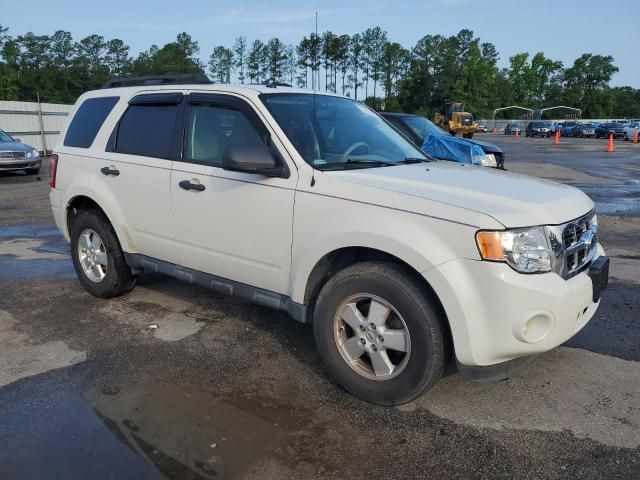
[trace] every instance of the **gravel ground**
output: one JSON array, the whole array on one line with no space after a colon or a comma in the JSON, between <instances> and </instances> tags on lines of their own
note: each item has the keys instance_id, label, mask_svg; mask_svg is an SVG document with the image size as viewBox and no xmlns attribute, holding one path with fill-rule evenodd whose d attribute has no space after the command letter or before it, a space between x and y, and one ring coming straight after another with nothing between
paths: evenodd
<instances>
[{"instance_id":1,"label":"gravel ground","mask_svg":"<svg viewBox=\"0 0 640 480\"><path fill-rule=\"evenodd\" d=\"M612 259L611 282L596 316L585 329L565 345L536 359L527 369L508 381L486 384L466 382L454 370L418 400L398 408L373 407L349 395L335 385L324 370L315 351L311 328L292 321L286 315L153 274L144 274L131 295L104 301L86 294L75 278L66 243L53 225L48 206L47 179L14 174L0 176L0 320L0 439L0 479L292 478L637 478L640 470L640 247L640 146L616 141L617 152L605 154L605 141L563 139L558 147L547 140L481 135L506 149L508 169L574 184L596 200L603 245Z\"/></svg>"}]
</instances>

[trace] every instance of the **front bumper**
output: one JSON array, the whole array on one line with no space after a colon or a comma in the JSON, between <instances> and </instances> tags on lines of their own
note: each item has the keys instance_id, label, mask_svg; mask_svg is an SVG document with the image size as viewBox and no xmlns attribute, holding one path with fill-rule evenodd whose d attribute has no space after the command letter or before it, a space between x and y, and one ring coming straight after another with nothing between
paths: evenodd
<instances>
[{"instance_id":1,"label":"front bumper","mask_svg":"<svg viewBox=\"0 0 640 480\"><path fill-rule=\"evenodd\" d=\"M462 365L472 367L489 366L548 351L562 344L582 329L592 317L600 304L592 300L593 288L591 279L586 271L566 280L555 273L533 274L522 274L514 271L506 264L476 260L456 259L422 273L435 291L443 306L450 324L457 360ZM605 253L599 245L594 261Z\"/></svg>"},{"instance_id":2,"label":"front bumper","mask_svg":"<svg viewBox=\"0 0 640 480\"><path fill-rule=\"evenodd\" d=\"M41 158L25 158L23 159L0 159L0 171L19 171L24 170L30 168L39 168L42 162Z\"/></svg>"}]
</instances>

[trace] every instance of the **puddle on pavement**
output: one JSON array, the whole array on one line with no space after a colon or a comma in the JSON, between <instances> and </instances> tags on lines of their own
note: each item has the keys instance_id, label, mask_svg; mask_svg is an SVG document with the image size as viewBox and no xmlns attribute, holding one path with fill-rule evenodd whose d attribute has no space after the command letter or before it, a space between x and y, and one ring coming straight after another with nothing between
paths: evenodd
<instances>
[{"instance_id":1,"label":"puddle on pavement","mask_svg":"<svg viewBox=\"0 0 640 480\"><path fill-rule=\"evenodd\" d=\"M118 387L107 387L89 392L87 398L95 410L116 437L125 443L169 478L182 478L187 470L204 478L233 478L247 471L259 471L263 465L272 461L283 462L293 467L301 458L292 440L306 425L302 416L293 415L287 408L272 404L263 404L247 399L230 401L218 399L207 393L195 393L169 386L155 385L148 388L127 388L121 391Z\"/></svg>"},{"instance_id":2,"label":"puddle on pavement","mask_svg":"<svg viewBox=\"0 0 640 480\"><path fill-rule=\"evenodd\" d=\"M640 184L634 182L627 185L589 185L585 184L575 185L588 195L596 203L596 213L601 215L634 216L640 215Z\"/></svg>"},{"instance_id":3,"label":"puddle on pavement","mask_svg":"<svg viewBox=\"0 0 640 480\"><path fill-rule=\"evenodd\" d=\"M217 397L212 393L191 391L184 385L106 385L86 387L95 375L88 363L16 382L0 390L0 436L11 449L0 449L0 478L42 478L44 471L47 478L84 479L118 478L123 479L157 478L206 480L247 476L258 478L270 471L290 471L306 476L333 467L321 451L327 442L324 423L314 425L312 412L276 403L262 396L257 398L250 394L240 394L231 399ZM330 447L335 448L336 439L332 439Z\"/></svg>"},{"instance_id":4,"label":"puddle on pavement","mask_svg":"<svg viewBox=\"0 0 640 480\"><path fill-rule=\"evenodd\" d=\"M0 228L0 280L9 280L21 278L46 277L52 276L59 277L72 277L75 273L70 259L68 243L57 229L49 225L22 225L24 226L6 227Z\"/></svg>"}]
</instances>

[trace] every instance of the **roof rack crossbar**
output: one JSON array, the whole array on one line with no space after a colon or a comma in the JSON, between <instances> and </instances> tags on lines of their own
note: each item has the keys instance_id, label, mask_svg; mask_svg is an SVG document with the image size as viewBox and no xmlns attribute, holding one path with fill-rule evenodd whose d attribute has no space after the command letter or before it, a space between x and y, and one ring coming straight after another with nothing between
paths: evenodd
<instances>
[{"instance_id":1,"label":"roof rack crossbar","mask_svg":"<svg viewBox=\"0 0 640 480\"><path fill-rule=\"evenodd\" d=\"M103 89L133 86L162 85L191 84L212 84L211 80L203 73L196 73L194 74L181 74L157 75L134 77L125 77L113 79L108 81L103 85Z\"/></svg>"}]
</instances>

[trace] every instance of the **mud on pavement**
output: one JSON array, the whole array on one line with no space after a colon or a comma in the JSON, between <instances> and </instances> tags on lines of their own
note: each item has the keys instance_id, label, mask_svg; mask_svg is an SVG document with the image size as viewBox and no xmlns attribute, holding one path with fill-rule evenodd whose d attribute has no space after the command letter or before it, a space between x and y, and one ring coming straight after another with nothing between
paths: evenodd
<instances>
[{"instance_id":1,"label":"mud on pavement","mask_svg":"<svg viewBox=\"0 0 640 480\"><path fill-rule=\"evenodd\" d=\"M451 370L431 391L409 404L393 409L366 404L339 389L326 374L315 351L311 329L273 311L154 274L144 274L133 292L117 299L101 300L88 295L76 281L66 242L53 226L48 212L46 181L16 175L0 177L0 404L0 479L170 478L186 479L248 478L637 478L640 470L640 277L639 216L634 206L619 212L600 211L601 238L612 259L611 284L593 321L568 344L537 358L527 369L508 381L489 384L470 383ZM548 175L606 197L606 188L624 188L640 175L638 170L625 181L591 162L580 145L581 164L568 144L553 152L540 143L528 148L510 138L501 140L514 170ZM541 161L557 167L537 168Z\"/></svg>"}]
</instances>

